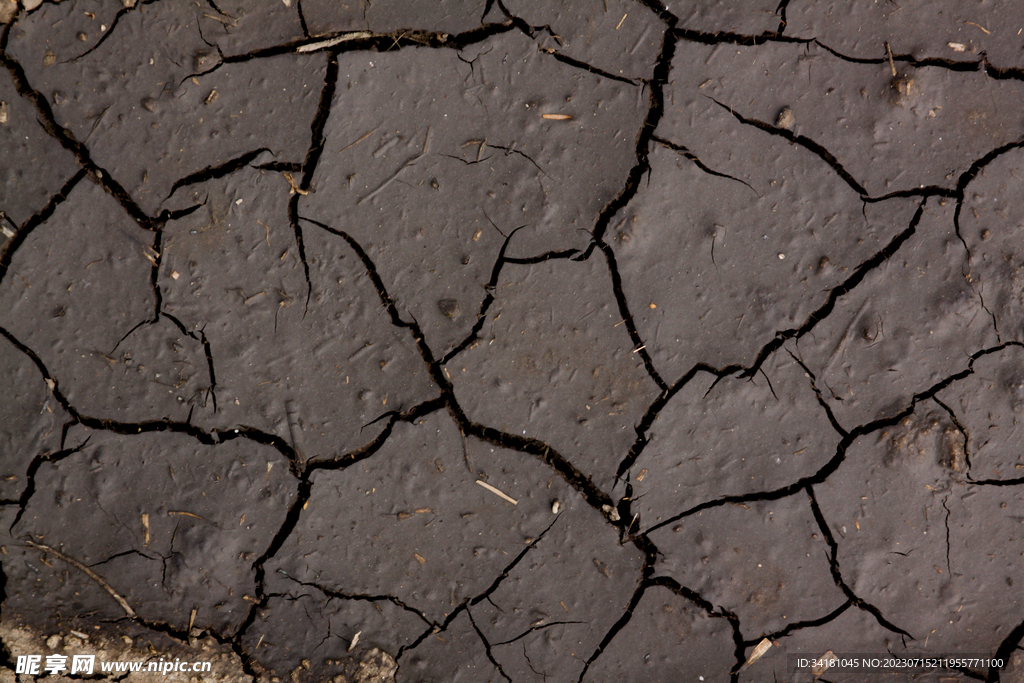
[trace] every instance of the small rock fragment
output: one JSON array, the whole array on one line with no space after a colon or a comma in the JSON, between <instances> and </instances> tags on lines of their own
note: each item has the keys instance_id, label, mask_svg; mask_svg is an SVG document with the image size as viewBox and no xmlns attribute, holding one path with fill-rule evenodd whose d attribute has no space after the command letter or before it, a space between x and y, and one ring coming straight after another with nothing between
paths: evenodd
<instances>
[{"instance_id":1,"label":"small rock fragment","mask_svg":"<svg viewBox=\"0 0 1024 683\"><path fill-rule=\"evenodd\" d=\"M8 121L8 107L6 102L0 101L0 125L6 125Z\"/></svg>"},{"instance_id":2,"label":"small rock fragment","mask_svg":"<svg viewBox=\"0 0 1024 683\"><path fill-rule=\"evenodd\" d=\"M82 42L87 42L88 38L87 34L83 32L79 32L76 37Z\"/></svg>"},{"instance_id":3,"label":"small rock fragment","mask_svg":"<svg viewBox=\"0 0 1024 683\"><path fill-rule=\"evenodd\" d=\"M215 90L211 90L211 91L204 101L204 104L208 105L212 103L216 100L218 96L218 92Z\"/></svg>"},{"instance_id":4,"label":"small rock fragment","mask_svg":"<svg viewBox=\"0 0 1024 683\"><path fill-rule=\"evenodd\" d=\"M53 96L53 100L54 104L58 105L62 105L66 103L67 99L66 95L60 91L54 91Z\"/></svg>"},{"instance_id":5,"label":"small rock fragment","mask_svg":"<svg viewBox=\"0 0 1024 683\"><path fill-rule=\"evenodd\" d=\"M620 516L616 508L610 505L606 504L602 506L602 510L611 522L616 522L620 520Z\"/></svg>"},{"instance_id":6,"label":"small rock fragment","mask_svg":"<svg viewBox=\"0 0 1024 683\"><path fill-rule=\"evenodd\" d=\"M954 42L950 42L946 44L956 52L960 53L966 51L966 45L959 43Z\"/></svg>"},{"instance_id":7,"label":"small rock fragment","mask_svg":"<svg viewBox=\"0 0 1024 683\"><path fill-rule=\"evenodd\" d=\"M31 11L37 8L42 4L42 0L22 0L22 4L23 8L27 11Z\"/></svg>"},{"instance_id":8,"label":"small rock fragment","mask_svg":"<svg viewBox=\"0 0 1024 683\"><path fill-rule=\"evenodd\" d=\"M559 514L563 508L562 503L558 500L553 501L551 510L553 514Z\"/></svg>"},{"instance_id":9,"label":"small rock fragment","mask_svg":"<svg viewBox=\"0 0 1024 683\"><path fill-rule=\"evenodd\" d=\"M776 126L787 130L792 129L795 123L795 117L791 108L787 106L782 109L779 113L776 120Z\"/></svg>"},{"instance_id":10,"label":"small rock fragment","mask_svg":"<svg viewBox=\"0 0 1024 683\"><path fill-rule=\"evenodd\" d=\"M44 54L43 61L43 66L49 66L53 65L56 61L56 56L54 52L48 49Z\"/></svg>"},{"instance_id":11,"label":"small rock fragment","mask_svg":"<svg viewBox=\"0 0 1024 683\"><path fill-rule=\"evenodd\" d=\"M156 112L156 100L150 97L147 97L142 99L140 103L142 107L148 111L152 112Z\"/></svg>"}]
</instances>

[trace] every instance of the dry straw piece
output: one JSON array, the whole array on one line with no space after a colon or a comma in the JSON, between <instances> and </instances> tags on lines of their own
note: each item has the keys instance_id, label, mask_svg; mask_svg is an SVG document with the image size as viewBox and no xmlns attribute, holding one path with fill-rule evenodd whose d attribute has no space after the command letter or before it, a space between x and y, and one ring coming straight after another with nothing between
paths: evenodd
<instances>
[{"instance_id":1,"label":"dry straw piece","mask_svg":"<svg viewBox=\"0 0 1024 683\"><path fill-rule=\"evenodd\" d=\"M481 480L476 480L476 483L484 488L514 505L517 505L517 501L501 491L500 490Z\"/></svg>"}]
</instances>

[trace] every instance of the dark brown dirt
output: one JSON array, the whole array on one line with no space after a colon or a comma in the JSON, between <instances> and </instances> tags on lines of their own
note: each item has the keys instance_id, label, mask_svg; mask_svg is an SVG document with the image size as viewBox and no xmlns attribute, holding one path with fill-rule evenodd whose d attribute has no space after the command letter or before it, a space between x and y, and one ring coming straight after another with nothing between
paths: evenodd
<instances>
[{"instance_id":1,"label":"dark brown dirt","mask_svg":"<svg viewBox=\"0 0 1024 683\"><path fill-rule=\"evenodd\" d=\"M1024 681L1024 468L1017 423L1024 418L1024 63L1018 3L757 1L439 2L0 0L0 411L0 683L81 679L69 670L29 671L29 657L96 655L95 677L133 683L166 679L160 673L99 668L102 662L210 662L209 672L170 672L172 679L306 683L626 681ZM884 663L916 657L956 657L942 666ZM841 661L825 671L800 662L830 653Z\"/></svg>"}]
</instances>

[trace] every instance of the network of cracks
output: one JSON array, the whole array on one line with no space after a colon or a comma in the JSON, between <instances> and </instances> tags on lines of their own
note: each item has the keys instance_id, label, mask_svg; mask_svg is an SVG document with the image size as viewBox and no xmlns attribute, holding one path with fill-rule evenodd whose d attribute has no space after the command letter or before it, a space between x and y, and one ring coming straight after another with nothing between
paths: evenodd
<instances>
[{"instance_id":1,"label":"network of cracks","mask_svg":"<svg viewBox=\"0 0 1024 683\"><path fill-rule=\"evenodd\" d=\"M0 584L4 677L30 651L214 660L216 678L304 681L813 680L792 658L830 653L966 655L1020 662L1024 462L1016 444L1017 415L1024 412L1024 178L1024 128L1017 114L1024 90L1011 8L863 6L842 9L809 0L749 3L622 1L538 5L510 0L397 5L294 0L278 3L0 2L0 136L5 164L0 192L0 359L7 395L0 410ZM945 671L889 672L887 680L1016 680L1014 667L956 666Z\"/></svg>"}]
</instances>

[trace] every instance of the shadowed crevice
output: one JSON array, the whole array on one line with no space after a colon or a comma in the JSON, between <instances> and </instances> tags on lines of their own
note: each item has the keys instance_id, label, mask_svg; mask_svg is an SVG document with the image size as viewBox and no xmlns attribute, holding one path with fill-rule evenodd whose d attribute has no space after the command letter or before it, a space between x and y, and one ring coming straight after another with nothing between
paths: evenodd
<instances>
[{"instance_id":1,"label":"shadowed crevice","mask_svg":"<svg viewBox=\"0 0 1024 683\"><path fill-rule=\"evenodd\" d=\"M676 152L694 164L701 170L710 175L735 181L744 185L759 196L756 190L748 183L740 179L730 175L716 171L708 167L694 154L690 150L683 146L658 136L652 136L651 140L661 145Z\"/></svg>"},{"instance_id":2,"label":"shadowed crevice","mask_svg":"<svg viewBox=\"0 0 1024 683\"><path fill-rule=\"evenodd\" d=\"M844 433L832 458L814 473L800 478L796 482L772 490L726 496L699 503L648 528L643 534L647 535L684 518L722 505L777 500L790 496L822 483L841 466L845 459L847 451L857 439L890 426L894 426L912 414L919 403L930 400L937 394L956 382L974 374L974 364L979 358L999 352L1011 346L1024 348L1024 342L1007 342L997 346L981 350L971 355L965 369L941 380L925 390L913 395L906 407L890 415L856 427Z\"/></svg>"},{"instance_id":3,"label":"shadowed crevice","mask_svg":"<svg viewBox=\"0 0 1024 683\"><path fill-rule=\"evenodd\" d=\"M423 632L411 643L407 645L403 645L395 656L397 662L407 652L415 649L430 636L445 631L462 612L488 599L502 584L516 567L540 542L560 518L556 516L546 528L533 540L522 549L511 562L506 565L501 572L483 592L471 598L464 598L446 618L441 624L435 624Z\"/></svg>"},{"instance_id":4,"label":"shadowed crevice","mask_svg":"<svg viewBox=\"0 0 1024 683\"><path fill-rule=\"evenodd\" d=\"M812 486L807 484L806 490L814 518L830 549L829 558L830 569L835 583L854 606L872 615L882 627L892 632L913 640L915 639L911 634L887 620L879 608L867 602L855 594L842 577L837 557L838 553L838 546L824 517L817 502Z\"/></svg>"},{"instance_id":5,"label":"shadowed crevice","mask_svg":"<svg viewBox=\"0 0 1024 683\"><path fill-rule=\"evenodd\" d=\"M26 483L17 502L19 509L9 528L10 532L22 518L29 502L36 490L35 480L39 469L45 463L56 463L82 451L88 443L91 437L87 437L82 443L75 447L68 449L62 449L54 453L42 453L33 458L26 471Z\"/></svg>"},{"instance_id":6,"label":"shadowed crevice","mask_svg":"<svg viewBox=\"0 0 1024 683\"><path fill-rule=\"evenodd\" d=\"M258 148L222 163L208 166L201 170L190 174L176 181L164 201L169 200L174 194L180 188L224 177L245 167L264 153L272 153L268 148ZM261 168L273 164L274 162L258 167Z\"/></svg>"},{"instance_id":7,"label":"shadowed crevice","mask_svg":"<svg viewBox=\"0 0 1024 683\"><path fill-rule=\"evenodd\" d=\"M57 193L52 196L44 207L26 221L16 230L14 235L0 249L0 282L1 284L8 271L14 255L31 233L50 218L54 213L59 205L63 203L82 180L86 177L87 173L85 169L80 169L68 179Z\"/></svg>"},{"instance_id":8,"label":"shadowed crevice","mask_svg":"<svg viewBox=\"0 0 1024 683\"><path fill-rule=\"evenodd\" d=\"M18 94L32 104L37 111L39 123L46 132L60 143L62 147L73 154L81 168L85 170L88 176L102 186L107 193L116 200L130 217L144 230L153 230L156 221L145 213L124 188L107 172L94 162L87 148L72 135L70 131L58 124L47 99L38 91L32 87L22 66L3 50L0 54L0 65L6 69L14 82Z\"/></svg>"},{"instance_id":9,"label":"shadowed crevice","mask_svg":"<svg viewBox=\"0 0 1024 683\"><path fill-rule=\"evenodd\" d=\"M790 623L778 631L760 636L756 638L745 640L745 647L754 647L761 641L766 638L773 641L780 639L800 630L813 628L825 625L836 619L855 604L848 598L844 603L824 616L814 619Z\"/></svg>"},{"instance_id":10,"label":"shadowed crevice","mask_svg":"<svg viewBox=\"0 0 1024 683\"><path fill-rule=\"evenodd\" d=\"M302 230L299 220L298 207L300 198L309 191L316 168L325 145L324 133L330 114L337 83L339 68L337 52L331 52L328 56L326 73L317 110L311 124L311 142L303 163L301 180L298 188L293 188L291 198L288 205L288 217L294 232L299 256L303 269L307 289L304 312L308 312L309 303L312 293L312 287Z\"/></svg>"}]
</instances>

